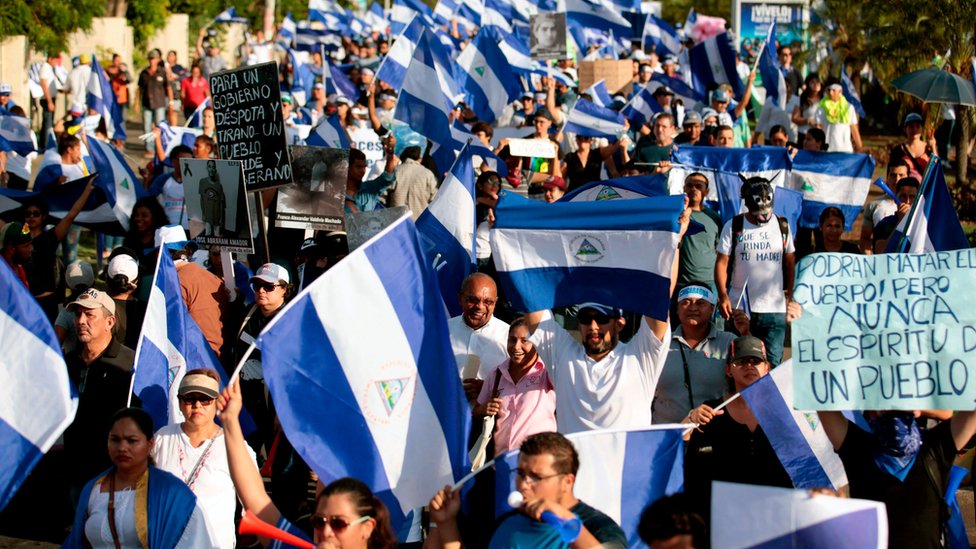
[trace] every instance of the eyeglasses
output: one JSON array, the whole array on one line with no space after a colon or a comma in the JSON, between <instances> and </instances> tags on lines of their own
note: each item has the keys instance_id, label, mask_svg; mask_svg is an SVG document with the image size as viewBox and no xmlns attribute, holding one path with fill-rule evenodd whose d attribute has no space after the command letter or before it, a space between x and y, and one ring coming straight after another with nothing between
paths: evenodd
<instances>
[{"instance_id":1,"label":"eyeglasses","mask_svg":"<svg viewBox=\"0 0 976 549\"><path fill-rule=\"evenodd\" d=\"M611 320L611 316L602 313L595 312L591 313L582 313L577 316L578 323L583 326L591 324L595 320L599 324L608 324Z\"/></svg>"},{"instance_id":2,"label":"eyeglasses","mask_svg":"<svg viewBox=\"0 0 976 549\"><path fill-rule=\"evenodd\" d=\"M746 357L736 360L731 363L732 368L738 368L748 366L757 367L764 363L762 359L755 357Z\"/></svg>"},{"instance_id":3,"label":"eyeglasses","mask_svg":"<svg viewBox=\"0 0 976 549\"><path fill-rule=\"evenodd\" d=\"M181 396L179 399L183 403L191 405L197 403L199 403L205 406L210 405L215 399L207 396L194 394L194 395Z\"/></svg>"},{"instance_id":4,"label":"eyeglasses","mask_svg":"<svg viewBox=\"0 0 976 549\"><path fill-rule=\"evenodd\" d=\"M316 515L311 517L310 521L313 528L317 530L324 529L327 524L334 533L340 533L350 526L367 521L370 517L367 514L349 522L339 517L323 517Z\"/></svg>"},{"instance_id":5,"label":"eyeglasses","mask_svg":"<svg viewBox=\"0 0 976 549\"><path fill-rule=\"evenodd\" d=\"M25 217L29 218L36 217L42 217L43 213L39 210L29 210L25 212Z\"/></svg>"},{"instance_id":6,"label":"eyeglasses","mask_svg":"<svg viewBox=\"0 0 976 549\"><path fill-rule=\"evenodd\" d=\"M556 473L541 477L517 467L515 471L516 477L522 479L527 484L531 486L535 485L544 480L566 474L564 473Z\"/></svg>"},{"instance_id":7,"label":"eyeglasses","mask_svg":"<svg viewBox=\"0 0 976 549\"><path fill-rule=\"evenodd\" d=\"M273 292L277 288L281 286L280 284L275 284L263 282L252 282L252 287L255 292L262 290L266 292Z\"/></svg>"}]
</instances>

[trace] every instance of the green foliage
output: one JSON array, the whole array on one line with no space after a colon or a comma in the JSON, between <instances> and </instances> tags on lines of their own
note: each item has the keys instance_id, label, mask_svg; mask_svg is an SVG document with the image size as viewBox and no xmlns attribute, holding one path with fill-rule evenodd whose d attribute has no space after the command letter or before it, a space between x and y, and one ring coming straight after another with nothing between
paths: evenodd
<instances>
[{"instance_id":1,"label":"green foliage","mask_svg":"<svg viewBox=\"0 0 976 549\"><path fill-rule=\"evenodd\" d=\"M730 28L732 23L732 4L731 0L669 0L662 3L662 18L670 23L684 23L691 7L693 6L698 14L725 18Z\"/></svg>"},{"instance_id":2,"label":"green foliage","mask_svg":"<svg viewBox=\"0 0 976 549\"><path fill-rule=\"evenodd\" d=\"M78 29L85 30L90 29L92 18L103 14L105 9L105 0L3 0L3 14L0 18L0 38L15 35L26 35L31 46L40 51L55 51L66 49L67 35Z\"/></svg>"},{"instance_id":3,"label":"green foliage","mask_svg":"<svg viewBox=\"0 0 976 549\"><path fill-rule=\"evenodd\" d=\"M126 16L133 31L133 38L138 50L152 37L156 30L165 26L167 17L169 13L167 0L127 0Z\"/></svg>"}]
</instances>

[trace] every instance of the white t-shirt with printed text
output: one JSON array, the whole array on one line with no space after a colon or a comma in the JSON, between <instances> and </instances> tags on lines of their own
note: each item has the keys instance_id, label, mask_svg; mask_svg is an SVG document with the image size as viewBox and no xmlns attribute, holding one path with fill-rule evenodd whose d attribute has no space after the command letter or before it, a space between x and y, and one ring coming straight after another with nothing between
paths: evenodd
<instances>
[{"instance_id":1,"label":"white t-shirt with printed text","mask_svg":"<svg viewBox=\"0 0 976 549\"><path fill-rule=\"evenodd\" d=\"M743 288L748 283L749 308L754 313L786 313L786 305L783 284L783 241L779 224L775 218L763 225L758 226L743 217L743 232L736 248L736 255L729 294L733 308L739 303ZM733 220L729 220L723 227L717 249L718 253L729 256L731 249ZM786 253L795 253L792 233L788 233L786 244Z\"/></svg>"}]
</instances>

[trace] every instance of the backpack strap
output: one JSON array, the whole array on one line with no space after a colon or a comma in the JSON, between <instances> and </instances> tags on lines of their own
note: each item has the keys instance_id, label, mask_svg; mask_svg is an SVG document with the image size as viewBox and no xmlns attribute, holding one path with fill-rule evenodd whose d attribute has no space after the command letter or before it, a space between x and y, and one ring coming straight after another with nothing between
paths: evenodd
<instances>
[{"instance_id":1,"label":"backpack strap","mask_svg":"<svg viewBox=\"0 0 976 549\"><path fill-rule=\"evenodd\" d=\"M732 219L732 228L730 254L727 269L727 290L731 289L732 279L736 256L736 248L742 236L744 228L744 214L737 214Z\"/></svg>"}]
</instances>

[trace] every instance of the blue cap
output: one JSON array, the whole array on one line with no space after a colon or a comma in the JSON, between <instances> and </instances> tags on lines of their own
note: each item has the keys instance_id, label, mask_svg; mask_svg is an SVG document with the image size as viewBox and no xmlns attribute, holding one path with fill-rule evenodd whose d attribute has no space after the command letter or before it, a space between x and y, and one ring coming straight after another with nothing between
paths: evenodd
<instances>
[{"instance_id":1,"label":"blue cap","mask_svg":"<svg viewBox=\"0 0 976 549\"><path fill-rule=\"evenodd\" d=\"M622 309L612 307L594 302L587 302L578 305L578 310L577 315L585 309L591 309L611 317L622 317L623 313Z\"/></svg>"},{"instance_id":2,"label":"blue cap","mask_svg":"<svg viewBox=\"0 0 976 549\"><path fill-rule=\"evenodd\" d=\"M920 114L912 112L905 116L902 126L906 126L912 122L917 122L924 125L924 119Z\"/></svg>"}]
</instances>

